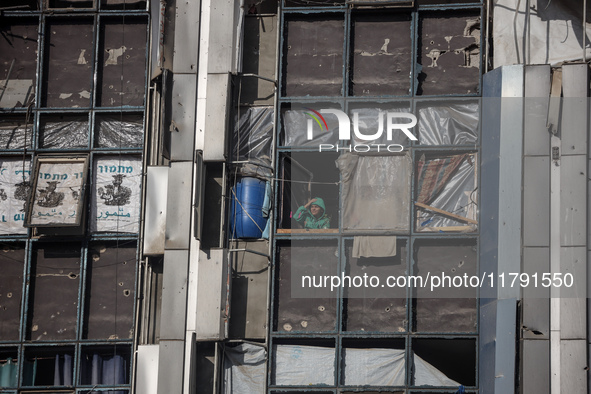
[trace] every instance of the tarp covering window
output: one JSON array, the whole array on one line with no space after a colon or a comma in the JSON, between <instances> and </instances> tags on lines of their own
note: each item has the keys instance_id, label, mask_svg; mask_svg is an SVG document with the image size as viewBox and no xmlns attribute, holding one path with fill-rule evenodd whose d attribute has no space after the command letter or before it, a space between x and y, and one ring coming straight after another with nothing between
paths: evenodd
<instances>
[{"instance_id":1,"label":"tarp covering window","mask_svg":"<svg viewBox=\"0 0 591 394\"><path fill-rule=\"evenodd\" d=\"M344 368L343 375L343 383L346 385L365 386L363 385L380 386L400 386L405 384L406 369L405 366L405 351L397 349L375 349L344 348L342 352Z\"/></svg>"},{"instance_id":2,"label":"tarp covering window","mask_svg":"<svg viewBox=\"0 0 591 394\"><path fill-rule=\"evenodd\" d=\"M4 235L11 234L27 234L27 229L23 226L25 214L26 202L31 188L30 181L30 162L28 160L16 159L0 158L0 216L3 220L0 223L0 234Z\"/></svg>"},{"instance_id":3,"label":"tarp covering window","mask_svg":"<svg viewBox=\"0 0 591 394\"><path fill-rule=\"evenodd\" d=\"M270 179L271 175L271 154L274 120L274 111L272 107L251 107L249 108L241 108L240 120L236 123L233 131L231 161L247 162L246 163L236 163L240 175Z\"/></svg>"},{"instance_id":4,"label":"tarp covering window","mask_svg":"<svg viewBox=\"0 0 591 394\"><path fill-rule=\"evenodd\" d=\"M475 222L477 213L477 180L476 176L477 154L463 154L445 157L431 158L421 158L417 164L417 202L421 203L470 220ZM418 231L472 231L476 230L476 223L452 218L448 215L422 208L418 210L417 227Z\"/></svg>"},{"instance_id":5,"label":"tarp covering window","mask_svg":"<svg viewBox=\"0 0 591 394\"><path fill-rule=\"evenodd\" d=\"M142 163L140 158L126 158L115 156L105 156L94 160L94 177L91 208L91 232L119 232L136 233L139 228L140 187L142 179Z\"/></svg>"},{"instance_id":6,"label":"tarp covering window","mask_svg":"<svg viewBox=\"0 0 591 394\"><path fill-rule=\"evenodd\" d=\"M342 178L343 214L343 228L347 230L405 230L409 228L410 178L412 165L409 155L375 156L362 156L346 153L337 159L337 166L340 170Z\"/></svg>"},{"instance_id":7,"label":"tarp covering window","mask_svg":"<svg viewBox=\"0 0 591 394\"><path fill-rule=\"evenodd\" d=\"M313 122L313 133L310 140L308 134L308 121L312 121L309 110L302 109L300 110L287 110L282 113L282 138L281 145L285 146L300 147L317 147L321 144L336 144L338 141L338 119L334 116L326 116L325 119L328 130L321 131Z\"/></svg>"},{"instance_id":8,"label":"tarp covering window","mask_svg":"<svg viewBox=\"0 0 591 394\"><path fill-rule=\"evenodd\" d=\"M10 356L4 361L0 362L0 388L13 387L17 387L18 377L18 362L14 361Z\"/></svg>"},{"instance_id":9,"label":"tarp covering window","mask_svg":"<svg viewBox=\"0 0 591 394\"><path fill-rule=\"evenodd\" d=\"M89 121L87 116L60 116L54 117L42 118L40 129L40 144L42 148L58 148L63 149L84 148L88 146Z\"/></svg>"},{"instance_id":10,"label":"tarp covering window","mask_svg":"<svg viewBox=\"0 0 591 394\"><path fill-rule=\"evenodd\" d=\"M100 148L138 148L143 146L143 138L144 134L143 125L143 119L142 115L97 115L95 135L95 147Z\"/></svg>"},{"instance_id":11,"label":"tarp covering window","mask_svg":"<svg viewBox=\"0 0 591 394\"><path fill-rule=\"evenodd\" d=\"M0 149L15 149L32 148L32 141L33 125L30 119L27 125L24 117L11 117L0 119Z\"/></svg>"},{"instance_id":12,"label":"tarp covering window","mask_svg":"<svg viewBox=\"0 0 591 394\"><path fill-rule=\"evenodd\" d=\"M223 393L227 394L238 393L260 393L264 392L266 376L265 372L266 356L266 349L262 346L246 343L235 346L226 346L224 352Z\"/></svg>"},{"instance_id":13,"label":"tarp covering window","mask_svg":"<svg viewBox=\"0 0 591 394\"><path fill-rule=\"evenodd\" d=\"M328 347L297 345L289 345L273 345L272 384L279 385L295 385L299 386L320 385L335 385L335 349Z\"/></svg>"},{"instance_id":14,"label":"tarp covering window","mask_svg":"<svg viewBox=\"0 0 591 394\"><path fill-rule=\"evenodd\" d=\"M418 127L419 133L418 137L421 145L474 145L477 141L477 133L479 121L479 108L478 103L455 103L455 104L425 107L418 110Z\"/></svg>"},{"instance_id":15,"label":"tarp covering window","mask_svg":"<svg viewBox=\"0 0 591 394\"><path fill-rule=\"evenodd\" d=\"M410 141L408 137L400 130L396 129L392 131L392 139L388 140L386 112L402 112L409 113L411 108L371 108L362 108L352 109L349 114L350 118L353 122L352 129L352 141L356 144L383 144L388 145L392 144L409 145ZM368 140L364 140L358 137L354 127L358 127L358 132L367 138L372 135L375 135L381 128L382 132L378 138ZM407 118L395 118L394 122L408 122ZM382 150L386 149L384 146Z\"/></svg>"}]
</instances>

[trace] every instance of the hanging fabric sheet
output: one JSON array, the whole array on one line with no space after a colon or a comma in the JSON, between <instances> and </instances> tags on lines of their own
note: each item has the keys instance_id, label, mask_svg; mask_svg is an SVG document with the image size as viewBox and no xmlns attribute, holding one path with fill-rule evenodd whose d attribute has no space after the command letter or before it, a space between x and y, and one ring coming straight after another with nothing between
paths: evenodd
<instances>
[{"instance_id":1,"label":"hanging fabric sheet","mask_svg":"<svg viewBox=\"0 0 591 394\"><path fill-rule=\"evenodd\" d=\"M25 206L30 190L30 163L21 159L2 159L0 162L0 235L15 234L26 234L27 230L23 225L25 213Z\"/></svg>"},{"instance_id":2,"label":"hanging fabric sheet","mask_svg":"<svg viewBox=\"0 0 591 394\"><path fill-rule=\"evenodd\" d=\"M17 387L18 369L18 363L14 361L9 357L4 363L0 363L0 388L9 387Z\"/></svg>"},{"instance_id":3,"label":"hanging fabric sheet","mask_svg":"<svg viewBox=\"0 0 591 394\"><path fill-rule=\"evenodd\" d=\"M54 376L54 385L59 386L69 386L73 384L72 373L73 372L72 365L72 356L64 353L63 357L56 353L55 359Z\"/></svg>"},{"instance_id":4,"label":"hanging fabric sheet","mask_svg":"<svg viewBox=\"0 0 591 394\"><path fill-rule=\"evenodd\" d=\"M227 394L238 393L260 393L264 392L265 382L266 377L265 372L266 351L265 347L246 343L233 347L227 346L224 351L224 373L223 378L224 388L223 393Z\"/></svg>"}]
</instances>

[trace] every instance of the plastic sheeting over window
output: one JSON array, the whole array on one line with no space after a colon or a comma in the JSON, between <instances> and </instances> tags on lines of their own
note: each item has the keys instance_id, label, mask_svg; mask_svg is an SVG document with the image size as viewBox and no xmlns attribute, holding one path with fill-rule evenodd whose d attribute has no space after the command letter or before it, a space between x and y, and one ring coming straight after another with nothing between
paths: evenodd
<instances>
[{"instance_id":1,"label":"plastic sheeting over window","mask_svg":"<svg viewBox=\"0 0 591 394\"><path fill-rule=\"evenodd\" d=\"M479 119L479 108L478 103L457 103L444 106L436 106L432 105L418 109L418 127L419 133L418 137L421 145L473 145L477 143L477 138Z\"/></svg>"},{"instance_id":2,"label":"plastic sheeting over window","mask_svg":"<svg viewBox=\"0 0 591 394\"><path fill-rule=\"evenodd\" d=\"M265 372L266 356L266 351L264 347L257 345L245 343L235 346L226 346L224 350L223 393L227 394L238 393L264 393L266 376Z\"/></svg>"},{"instance_id":3,"label":"plastic sheeting over window","mask_svg":"<svg viewBox=\"0 0 591 394\"><path fill-rule=\"evenodd\" d=\"M342 225L344 230L407 230L409 226L410 202L411 159L408 154L385 156L362 156L346 153L337 159L337 166L340 170L342 179L343 213Z\"/></svg>"},{"instance_id":4,"label":"plastic sheeting over window","mask_svg":"<svg viewBox=\"0 0 591 394\"><path fill-rule=\"evenodd\" d=\"M23 225L24 221L26 206L31 187L30 182L30 162L17 159L0 158L0 216L3 220L0 223L0 234L4 235L11 234L26 234L27 230Z\"/></svg>"},{"instance_id":5,"label":"plastic sheeting over window","mask_svg":"<svg viewBox=\"0 0 591 394\"><path fill-rule=\"evenodd\" d=\"M328 347L297 345L273 345L272 384L279 385L309 386L310 385L335 385L335 349Z\"/></svg>"},{"instance_id":6,"label":"plastic sheeting over window","mask_svg":"<svg viewBox=\"0 0 591 394\"><path fill-rule=\"evenodd\" d=\"M89 351L82 356L81 376L80 379L82 384L89 385L117 385L126 384L128 380L128 368L129 363L127 355L123 355L104 352L95 352ZM110 394L122 394L127 391L109 391Z\"/></svg>"},{"instance_id":7,"label":"plastic sheeting over window","mask_svg":"<svg viewBox=\"0 0 591 394\"><path fill-rule=\"evenodd\" d=\"M363 386L367 385L376 386L401 386L405 384L406 371L405 364L405 351L397 349L370 349L344 348L342 352L343 354L343 384L348 385Z\"/></svg>"},{"instance_id":8,"label":"plastic sheeting over window","mask_svg":"<svg viewBox=\"0 0 591 394\"><path fill-rule=\"evenodd\" d=\"M140 189L142 178L142 161L138 158L126 158L115 156L105 156L94 160L94 176L91 211L91 232L118 232L137 233L139 228L139 210L141 198Z\"/></svg>"},{"instance_id":9,"label":"plastic sheeting over window","mask_svg":"<svg viewBox=\"0 0 591 394\"><path fill-rule=\"evenodd\" d=\"M466 232L475 231L477 226L475 223L477 215L477 179L476 175L477 155L473 153L437 158L422 158L418 161L417 176L417 202L440 210L435 211L421 207L417 214L417 231L461 231ZM454 219L450 214L460 217Z\"/></svg>"},{"instance_id":10,"label":"plastic sheeting over window","mask_svg":"<svg viewBox=\"0 0 591 394\"><path fill-rule=\"evenodd\" d=\"M241 109L240 119L235 126L233 131L231 161L235 161L246 162L236 164L240 175L269 179L272 173L271 166L271 158L272 142L274 122L274 111L272 107L249 107L243 113Z\"/></svg>"},{"instance_id":11,"label":"plastic sheeting over window","mask_svg":"<svg viewBox=\"0 0 591 394\"><path fill-rule=\"evenodd\" d=\"M42 118L40 129L40 144L42 148L56 148L63 149L86 148L88 145L89 121L87 116L71 116L65 115L63 116Z\"/></svg>"},{"instance_id":12,"label":"plastic sheeting over window","mask_svg":"<svg viewBox=\"0 0 591 394\"><path fill-rule=\"evenodd\" d=\"M18 362L13 360L10 356L5 360L7 361L0 362L0 388L13 387L17 387L18 377Z\"/></svg>"},{"instance_id":13,"label":"plastic sheeting over window","mask_svg":"<svg viewBox=\"0 0 591 394\"><path fill-rule=\"evenodd\" d=\"M7 118L0 118L0 149L15 149L32 148L32 136L33 130L32 119L27 124L24 117L9 117Z\"/></svg>"},{"instance_id":14,"label":"plastic sheeting over window","mask_svg":"<svg viewBox=\"0 0 591 394\"><path fill-rule=\"evenodd\" d=\"M99 116L97 114L95 136L95 147L100 148L139 148L143 146L143 139L144 135L143 124L143 116L139 114L137 115L105 115Z\"/></svg>"},{"instance_id":15,"label":"plastic sheeting over window","mask_svg":"<svg viewBox=\"0 0 591 394\"><path fill-rule=\"evenodd\" d=\"M338 119L334 116L328 116L325 118L328 130L321 131L312 124L313 136L308 140L307 127L308 121L312 121L311 116L307 115L310 111L302 109L300 110L287 110L282 112L282 125L283 131L281 145L285 146L300 147L317 147L321 144L336 144L338 141Z\"/></svg>"},{"instance_id":16,"label":"plastic sheeting over window","mask_svg":"<svg viewBox=\"0 0 591 394\"><path fill-rule=\"evenodd\" d=\"M371 140L361 140L354 131L352 134L352 142L359 144L383 144L388 145L392 144L409 145L410 140L401 130L397 129L392 131L392 139L388 140L388 133L385 131L387 126L386 112L401 112L410 113L410 107L396 107L392 108L388 107L380 108L376 107L372 108L359 108L350 110L350 118L353 122L353 128L357 127L360 133L366 137L377 133L381 128L383 131L378 138ZM383 147L382 150L387 149Z\"/></svg>"}]
</instances>

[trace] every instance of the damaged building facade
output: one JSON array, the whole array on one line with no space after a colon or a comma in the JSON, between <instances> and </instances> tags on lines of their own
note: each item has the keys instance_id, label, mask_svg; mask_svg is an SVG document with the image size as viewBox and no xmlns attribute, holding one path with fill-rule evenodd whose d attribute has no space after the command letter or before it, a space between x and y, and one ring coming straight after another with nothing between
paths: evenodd
<instances>
[{"instance_id":1,"label":"damaged building facade","mask_svg":"<svg viewBox=\"0 0 591 394\"><path fill-rule=\"evenodd\" d=\"M589 179L589 44L586 5L574 0L200 0L6 0L0 7L0 393L343 393L588 393L589 325L587 272ZM479 279L478 286L419 286L416 281L331 287L336 278L418 278L433 285L432 275ZM317 196L323 199L325 219L321 228L309 228L296 220L298 208ZM532 286L545 275L558 276L569 286ZM325 287L304 284L303 277L329 279Z\"/></svg>"}]
</instances>

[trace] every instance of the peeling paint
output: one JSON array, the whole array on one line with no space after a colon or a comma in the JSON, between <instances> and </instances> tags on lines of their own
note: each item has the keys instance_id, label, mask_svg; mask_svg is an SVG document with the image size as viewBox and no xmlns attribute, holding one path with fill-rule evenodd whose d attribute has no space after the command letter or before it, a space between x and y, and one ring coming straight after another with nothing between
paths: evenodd
<instances>
[{"instance_id":1,"label":"peeling paint","mask_svg":"<svg viewBox=\"0 0 591 394\"><path fill-rule=\"evenodd\" d=\"M122 56L125 52L127 48L124 46L119 47L121 48L111 49L107 49L106 51L109 55L109 56L105 63L105 66L112 65L117 65L118 59L118 58Z\"/></svg>"},{"instance_id":2,"label":"peeling paint","mask_svg":"<svg viewBox=\"0 0 591 394\"><path fill-rule=\"evenodd\" d=\"M372 56L383 55L392 56L395 54L388 52L388 46L390 42L390 39L386 38L385 37L384 42L384 43L378 52L374 53L363 51L359 52L360 56Z\"/></svg>"},{"instance_id":3,"label":"peeling paint","mask_svg":"<svg viewBox=\"0 0 591 394\"><path fill-rule=\"evenodd\" d=\"M67 99L71 97L72 95L72 93L61 93L59 96L60 99Z\"/></svg>"},{"instance_id":4,"label":"peeling paint","mask_svg":"<svg viewBox=\"0 0 591 394\"><path fill-rule=\"evenodd\" d=\"M90 97L90 92L86 90L84 90L78 93L81 99L82 98L89 99Z\"/></svg>"},{"instance_id":5,"label":"peeling paint","mask_svg":"<svg viewBox=\"0 0 591 394\"><path fill-rule=\"evenodd\" d=\"M87 62L84 56L85 56L86 49L82 49L79 56L77 63L77 64L82 65L86 65L87 63Z\"/></svg>"}]
</instances>

